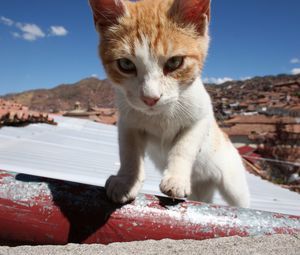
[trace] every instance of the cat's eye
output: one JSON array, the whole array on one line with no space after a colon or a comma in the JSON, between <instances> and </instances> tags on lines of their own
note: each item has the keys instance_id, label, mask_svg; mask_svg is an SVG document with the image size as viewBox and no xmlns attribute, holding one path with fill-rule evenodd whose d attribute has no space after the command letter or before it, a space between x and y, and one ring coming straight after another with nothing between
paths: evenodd
<instances>
[{"instance_id":1,"label":"cat's eye","mask_svg":"<svg viewBox=\"0 0 300 255\"><path fill-rule=\"evenodd\" d=\"M175 57L171 57L166 63L164 67L165 72L172 72L176 70L181 67L184 61L184 57L182 56L173 56Z\"/></svg>"},{"instance_id":2,"label":"cat's eye","mask_svg":"<svg viewBox=\"0 0 300 255\"><path fill-rule=\"evenodd\" d=\"M136 67L134 63L130 60L126 58L120 58L122 59L118 59L117 62L118 67L121 72L129 74L137 72L136 71Z\"/></svg>"}]
</instances>

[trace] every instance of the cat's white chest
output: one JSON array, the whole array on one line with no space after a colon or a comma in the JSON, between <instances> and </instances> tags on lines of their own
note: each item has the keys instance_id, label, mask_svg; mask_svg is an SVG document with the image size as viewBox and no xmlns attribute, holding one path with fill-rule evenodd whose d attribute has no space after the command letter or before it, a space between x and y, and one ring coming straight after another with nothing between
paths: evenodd
<instances>
[{"instance_id":1,"label":"cat's white chest","mask_svg":"<svg viewBox=\"0 0 300 255\"><path fill-rule=\"evenodd\" d=\"M180 130L182 125L179 121L170 120L167 115L153 116L149 116L135 112L127 115L126 120L127 125L129 125L133 128L146 132L149 137L149 139L166 143L171 143L174 138Z\"/></svg>"},{"instance_id":2,"label":"cat's white chest","mask_svg":"<svg viewBox=\"0 0 300 255\"><path fill-rule=\"evenodd\" d=\"M163 137L159 137L153 136L149 134L147 138L147 145L146 150L147 154L151 159L157 168L162 171L166 168L167 162L167 157L169 152L172 145L171 139L169 140L164 140Z\"/></svg>"}]
</instances>

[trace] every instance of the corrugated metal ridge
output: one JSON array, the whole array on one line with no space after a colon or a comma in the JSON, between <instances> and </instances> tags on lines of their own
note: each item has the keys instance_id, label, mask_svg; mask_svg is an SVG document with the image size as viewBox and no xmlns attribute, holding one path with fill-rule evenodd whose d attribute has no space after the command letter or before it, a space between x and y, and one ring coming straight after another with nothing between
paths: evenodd
<instances>
[{"instance_id":1,"label":"corrugated metal ridge","mask_svg":"<svg viewBox=\"0 0 300 255\"><path fill-rule=\"evenodd\" d=\"M0 169L46 177L60 179L89 184L103 186L107 178L118 170L119 162L117 136L117 131L116 127L92 122L87 120L76 119L63 117L56 117L57 126L52 126L44 124L34 124L26 127L20 128L5 127L0 130ZM288 191L252 175L247 174L247 178L250 185L251 199L252 208L296 215L300 215L300 195L296 193ZM150 161L146 159L146 180L142 192L152 194L160 194L159 187L161 176ZM216 194L215 203L224 204L224 201Z\"/></svg>"}]
</instances>

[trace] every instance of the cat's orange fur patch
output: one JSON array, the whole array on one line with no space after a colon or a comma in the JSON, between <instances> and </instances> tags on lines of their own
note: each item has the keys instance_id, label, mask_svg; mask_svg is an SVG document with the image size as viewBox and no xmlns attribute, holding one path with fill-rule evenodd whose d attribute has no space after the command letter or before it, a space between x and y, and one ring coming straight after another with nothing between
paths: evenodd
<instances>
[{"instance_id":1,"label":"cat's orange fur patch","mask_svg":"<svg viewBox=\"0 0 300 255\"><path fill-rule=\"evenodd\" d=\"M118 24L112 26L104 31L100 31L102 39L100 46L100 54L105 68L110 78L117 84L121 84L127 79L126 75L119 72L116 64L116 60L122 58L129 58L134 57L136 45L142 43L143 37L147 40L150 53L156 59L167 59L174 56L186 56L185 63L181 68L173 72L166 74L182 83L192 80L198 73L199 67L201 71L208 50L209 38L207 34L203 35L199 35L192 26L183 26L174 21L173 17L168 16L169 11L174 1L172 0L144 0L133 3L125 0L129 16L120 17Z\"/></svg>"},{"instance_id":2,"label":"cat's orange fur patch","mask_svg":"<svg viewBox=\"0 0 300 255\"><path fill-rule=\"evenodd\" d=\"M214 151L216 151L225 144L232 142L230 140L230 139L227 134L223 132L223 131L219 126L215 120L212 127L213 131L214 129L213 134L214 134L213 141L213 145L212 147Z\"/></svg>"}]
</instances>

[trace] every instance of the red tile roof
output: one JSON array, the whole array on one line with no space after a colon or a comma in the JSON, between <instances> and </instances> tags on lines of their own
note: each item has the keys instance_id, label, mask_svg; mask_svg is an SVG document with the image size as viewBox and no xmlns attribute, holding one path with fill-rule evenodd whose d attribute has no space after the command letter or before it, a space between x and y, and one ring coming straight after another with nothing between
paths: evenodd
<instances>
[{"instance_id":1,"label":"red tile roof","mask_svg":"<svg viewBox=\"0 0 300 255\"><path fill-rule=\"evenodd\" d=\"M275 129L275 125L271 125L255 124L250 124L252 125L246 124L237 124L235 125L227 128L227 127L222 128L222 130L230 136L248 136L254 134L266 134L275 132L276 128Z\"/></svg>"},{"instance_id":2,"label":"red tile roof","mask_svg":"<svg viewBox=\"0 0 300 255\"><path fill-rule=\"evenodd\" d=\"M41 123L56 124L53 119L48 116L48 114L31 111L29 111L28 107L23 106L19 104L13 102L0 99L0 128L3 126L11 126L24 125L32 123Z\"/></svg>"},{"instance_id":3,"label":"red tile roof","mask_svg":"<svg viewBox=\"0 0 300 255\"><path fill-rule=\"evenodd\" d=\"M256 150L255 148L248 146L240 146L242 147L237 148L239 153L243 156L244 155L248 155Z\"/></svg>"},{"instance_id":4,"label":"red tile roof","mask_svg":"<svg viewBox=\"0 0 300 255\"><path fill-rule=\"evenodd\" d=\"M248 155L244 155L243 158L247 159L250 163L254 164L262 158L261 155L260 155L256 153L252 153Z\"/></svg>"},{"instance_id":5,"label":"red tile roof","mask_svg":"<svg viewBox=\"0 0 300 255\"><path fill-rule=\"evenodd\" d=\"M296 123L296 119L293 117L288 117L274 116L270 117L263 115L249 115L251 116L238 115L229 120L225 121L225 123L232 124L274 124L280 121L285 124L294 124Z\"/></svg>"}]
</instances>

